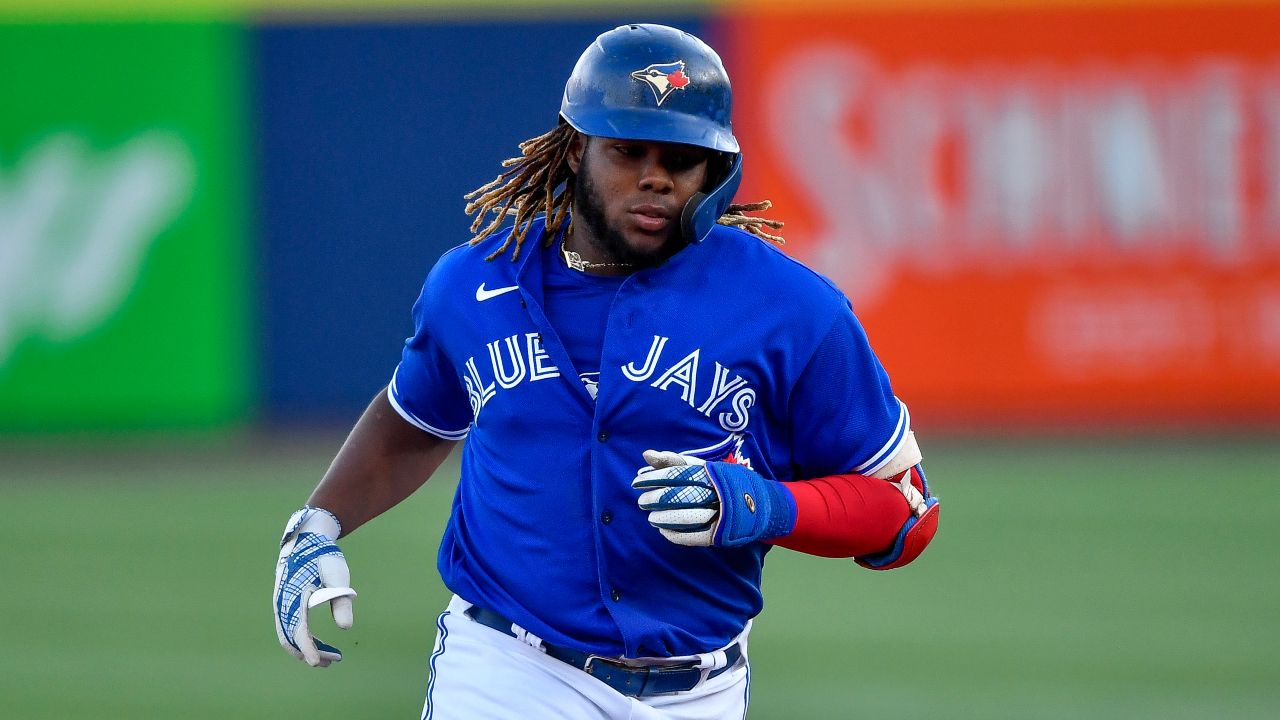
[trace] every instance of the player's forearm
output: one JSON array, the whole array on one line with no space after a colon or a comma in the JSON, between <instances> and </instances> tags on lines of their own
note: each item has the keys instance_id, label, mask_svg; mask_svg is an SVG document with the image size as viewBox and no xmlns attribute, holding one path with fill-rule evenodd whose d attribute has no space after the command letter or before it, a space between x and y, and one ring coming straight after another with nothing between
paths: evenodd
<instances>
[{"instance_id":1,"label":"player's forearm","mask_svg":"<svg viewBox=\"0 0 1280 720\"><path fill-rule=\"evenodd\" d=\"M772 544L813 555L843 558L875 554L892 546L899 532L911 514L909 505L895 485L878 478L850 474L786 483L795 499L797 512L795 526L789 534L770 540Z\"/></svg>"},{"instance_id":2,"label":"player's forearm","mask_svg":"<svg viewBox=\"0 0 1280 720\"><path fill-rule=\"evenodd\" d=\"M308 505L327 509L339 518L344 536L404 500L424 483L446 458L454 443L426 433L404 421L390 404L385 389L375 397L353 429L322 479L307 501Z\"/></svg>"}]
</instances>

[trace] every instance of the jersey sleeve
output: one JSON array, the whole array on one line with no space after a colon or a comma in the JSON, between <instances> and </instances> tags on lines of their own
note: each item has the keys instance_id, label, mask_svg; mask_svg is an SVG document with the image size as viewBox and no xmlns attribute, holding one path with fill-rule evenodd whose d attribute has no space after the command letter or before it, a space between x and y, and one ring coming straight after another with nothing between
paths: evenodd
<instances>
[{"instance_id":1,"label":"jersey sleeve","mask_svg":"<svg viewBox=\"0 0 1280 720\"><path fill-rule=\"evenodd\" d=\"M910 429L910 419L906 406L893 393L887 373L872 350L864 330L846 301L794 387L790 409L796 478L811 478L850 472L866 475L873 473L891 459L903 445Z\"/></svg>"},{"instance_id":2,"label":"jersey sleeve","mask_svg":"<svg viewBox=\"0 0 1280 720\"><path fill-rule=\"evenodd\" d=\"M405 420L422 430L448 440L459 440L467 435L473 417L467 393L460 383L459 374L444 348L432 321L439 311L433 308L430 276L413 308L414 335L406 339L401 360L393 374L388 390L388 396L393 407Z\"/></svg>"}]
</instances>

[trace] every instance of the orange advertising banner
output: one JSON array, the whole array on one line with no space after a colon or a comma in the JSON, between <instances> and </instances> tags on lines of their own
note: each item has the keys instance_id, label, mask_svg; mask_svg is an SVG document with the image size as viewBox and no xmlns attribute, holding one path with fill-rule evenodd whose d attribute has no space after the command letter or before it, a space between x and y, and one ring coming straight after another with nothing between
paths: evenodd
<instances>
[{"instance_id":1,"label":"orange advertising banner","mask_svg":"<svg viewBox=\"0 0 1280 720\"><path fill-rule=\"evenodd\" d=\"M767 12L746 16L724 27L735 87L735 127L745 150L746 178L740 200L773 199L772 216L786 221L787 249L836 281L848 294L902 397L922 424L997 427L1102 424L1112 428L1158 425L1269 424L1280 421L1280 6L1201 7L1087 6L1076 8L923 11Z\"/></svg>"}]
</instances>

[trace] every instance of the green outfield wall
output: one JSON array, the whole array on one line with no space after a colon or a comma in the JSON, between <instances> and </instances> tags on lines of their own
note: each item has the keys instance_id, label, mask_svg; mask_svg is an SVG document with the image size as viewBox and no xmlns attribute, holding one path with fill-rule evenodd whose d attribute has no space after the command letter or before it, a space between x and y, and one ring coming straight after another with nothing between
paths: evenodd
<instances>
[{"instance_id":1,"label":"green outfield wall","mask_svg":"<svg viewBox=\"0 0 1280 720\"><path fill-rule=\"evenodd\" d=\"M242 28L225 24L46 24L0 26L0 428L11 430L198 427L223 424L243 416L250 396L246 198Z\"/></svg>"}]
</instances>

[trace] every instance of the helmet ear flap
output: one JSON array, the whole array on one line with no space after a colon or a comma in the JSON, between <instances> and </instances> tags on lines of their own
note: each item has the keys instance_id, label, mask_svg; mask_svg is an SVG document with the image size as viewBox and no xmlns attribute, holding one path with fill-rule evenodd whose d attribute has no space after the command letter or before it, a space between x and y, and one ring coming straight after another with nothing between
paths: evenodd
<instances>
[{"instance_id":1,"label":"helmet ear flap","mask_svg":"<svg viewBox=\"0 0 1280 720\"><path fill-rule=\"evenodd\" d=\"M700 242L702 238L697 232L698 224L696 219L705 204L708 197L708 193L698 192L693 195L685 205L681 215L681 230L683 238L690 244Z\"/></svg>"},{"instance_id":2,"label":"helmet ear flap","mask_svg":"<svg viewBox=\"0 0 1280 720\"><path fill-rule=\"evenodd\" d=\"M738 153L731 156L730 164L721 181L708 192L695 193L686 204L681 215L681 229L684 239L689 243L698 243L705 239L719 219L728 208L741 182L742 172L742 154Z\"/></svg>"}]
</instances>

